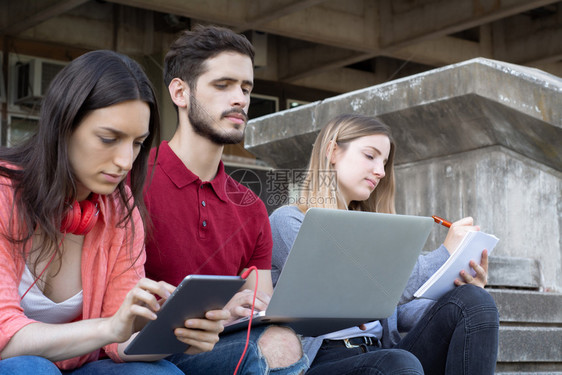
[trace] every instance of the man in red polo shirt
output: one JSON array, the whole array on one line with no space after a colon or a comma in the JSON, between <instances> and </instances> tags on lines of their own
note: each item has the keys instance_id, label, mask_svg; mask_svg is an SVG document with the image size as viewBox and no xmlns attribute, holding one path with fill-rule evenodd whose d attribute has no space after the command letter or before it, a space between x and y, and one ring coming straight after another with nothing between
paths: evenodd
<instances>
[{"instance_id":1,"label":"man in red polo shirt","mask_svg":"<svg viewBox=\"0 0 562 375\"><path fill-rule=\"evenodd\" d=\"M265 310L273 290L271 278L271 258L272 240L267 211L262 201L226 174L221 159L224 145L239 143L243 138L253 81L253 48L246 38L227 29L215 27L199 27L192 31L186 31L173 43L165 58L164 77L172 100L178 112L178 127L171 140L160 145L153 176L148 176L149 185L145 193L145 201L153 223L152 234L148 234L146 271L149 278L164 280L176 286L187 274L239 275L253 265L257 267L259 278L256 310ZM258 345L251 345L241 373L269 373L270 369L280 370L279 375L303 373L309 362L303 354L299 339L291 330L279 327L252 328L252 341ZM188 374L227 374L233 372L244 346L245 332L222 336L214 351L191 356L182 354L173 356L169 359ZM251 273L242 291L236 294L225 308L230 311L232 319L249 315L256 275Z\"/></svg>"}]
</instances>

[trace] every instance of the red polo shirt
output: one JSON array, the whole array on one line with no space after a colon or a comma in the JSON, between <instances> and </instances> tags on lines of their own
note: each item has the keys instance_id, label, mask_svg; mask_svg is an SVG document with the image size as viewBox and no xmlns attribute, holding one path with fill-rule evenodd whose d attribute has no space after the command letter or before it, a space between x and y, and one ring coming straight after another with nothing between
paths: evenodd
<instances>
[{"instance_id":1,"label":"red polo shirt","mask_svg":"<svg viewBox=\"0 0 562 375\"><path fill-rule=\"evenodd\" d=\"M153 230L147 234L147 243L146 247L147 259L145 266L147 277L157 281L163 280L177 286L186 275L193 274L237 275L246 267L255 266L259 269L271 269L271 254L272 244L271 231L266 208L262 201L250 190L237 182L225 173L224 166L221 161L216 177L211 182L203 181L190 171L164 141L159 148L158 158L151 182L150 177L152 166L151 162L144 196L145 202L153 223ZM149 160L153 160L154 148Z\"/></svg>"}]
</instances>

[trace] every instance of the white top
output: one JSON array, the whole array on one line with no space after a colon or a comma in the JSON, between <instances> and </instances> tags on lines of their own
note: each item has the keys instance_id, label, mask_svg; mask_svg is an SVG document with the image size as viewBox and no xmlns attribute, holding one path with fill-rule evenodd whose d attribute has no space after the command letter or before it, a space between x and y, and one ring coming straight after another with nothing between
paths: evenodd
<instances>
[{"instance_id":1,"label":"white top","mask_svg":"<svg viewBox=\"0 0 562 375\"><path fill-rule=\"evenodd\" d=\"M35 284L20 302L26 316L31 319L46 323L55 324L71 322L82 314L83 299L82 291L68 299L60 303L56 303L46 297L36 284ZM18 288L18 292L21 297L29 287L36 279L26 265Z\"/></svg>"},{"instance_id":2,"label":"white top","mask_svg":"<svg viewBox=\"0 0 562 375\"><path fill-rule=\"evenodd\" d=\"M374 337L380 339L382 338L383 328L379 321L373 321L375 322L366 323L365 325L367 329L362 331L359 327L353 327L329 333L319 337L323 339L338 340L349 338L366 336L369 337Z\"/></svg>"}]
</instances>

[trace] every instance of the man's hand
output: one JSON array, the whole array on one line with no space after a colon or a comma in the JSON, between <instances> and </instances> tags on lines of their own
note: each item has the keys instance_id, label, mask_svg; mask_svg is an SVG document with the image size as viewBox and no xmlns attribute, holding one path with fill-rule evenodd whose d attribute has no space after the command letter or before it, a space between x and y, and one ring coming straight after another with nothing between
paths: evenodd
<instances>
[{"instance_id":1,"label":"man's hand","mask_svg":"<svg viewBox=\"0 0 562 375\"><path fill-rule=\"evenodd\" d=\"M231 318L228 322L244 317L249 317L251 313L251 309L253 298L253 290L245 289L234 295L224 308L230 312ZM255 312L260 311L264 311L267 307L270 301L270 295L262 291L258 290L255 303Z\"/></svg>"},{"instance_id":2,"label":"man's hand","mask_svg":"<svg viewBox=\"0 0 562 375\"><path fill-rule=\"evenodd\" d=\"M206 312L204 319L189 319L185 321L185 327L175 329L174 333L179 341L191 345L185 353L188 354L195 354L208 351L211 351L219 340L219 335L224 329L224 322L230 318L230 313L226 310L214 310Z\"/></svg>"}]
</instances>

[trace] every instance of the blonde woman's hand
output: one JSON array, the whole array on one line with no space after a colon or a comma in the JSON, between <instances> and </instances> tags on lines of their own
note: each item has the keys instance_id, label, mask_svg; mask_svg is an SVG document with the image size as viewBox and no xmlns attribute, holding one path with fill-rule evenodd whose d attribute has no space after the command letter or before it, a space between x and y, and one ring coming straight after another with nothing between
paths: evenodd
<instances>
[{"instance_id":1,"label":"blonde woman's hand","mask_svg":"<svg viewBox=\"0 0 562 375\"><path fill-rule=\"evenodd\" d=\"M139 330L145 324L147 320L156 320L156 314L160 309L162 304L170 295L175 290L174 286L162 281L158 282L145 278L143 278L129 291L119 309L109 320L110 331L115 337L113 342L123 342L129 339L133 333ZM156 296L161 297L160 301Z\"/></svg>"},{"instance_id":2,"label":"blonde woman's hand","mask_svg":"<svg viewBox=\"0 0 562 375\"><path fill-rule=\"evenodd\" d=\"M471 260L469 264L476 273L474 276L464 270L462 270L459 274L461 278L459 279L455 279L455 285L459 286L466 284L471 284L479 287L484 288L487 283L488 275L488 250L484 249L481 256L481 263L477 264L474 260Z\"/></svg>"},{"instance_id":3,"label":"blonde woman's hand","mask_svg":"<svg viewBox=\"0 0 562 375\"><path fill-rule=\"evenodd\" d=\"M453 223L452 224L443 243L449 254L452 254L457 248L462 241L465 235L470 231L479 231L481 227L474 225L472 217L465 217Z\"/></svg>"}]
</instances>

